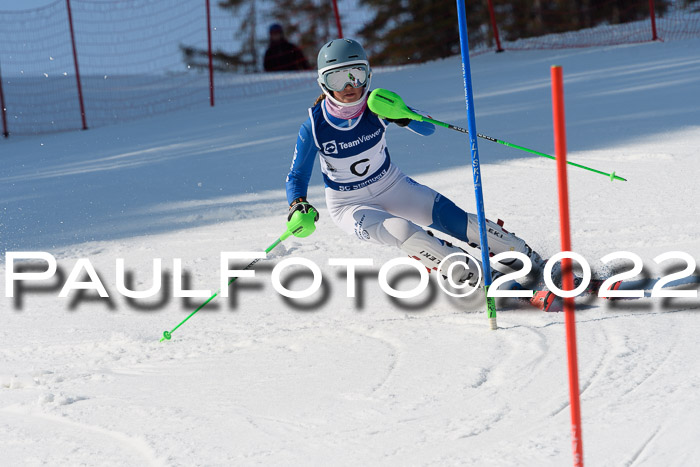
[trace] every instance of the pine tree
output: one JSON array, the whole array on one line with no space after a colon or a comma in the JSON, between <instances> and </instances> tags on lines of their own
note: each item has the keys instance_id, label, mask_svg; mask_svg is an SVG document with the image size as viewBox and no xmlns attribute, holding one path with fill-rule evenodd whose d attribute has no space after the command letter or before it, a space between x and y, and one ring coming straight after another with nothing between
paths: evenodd
<instances>
[{"instance_id":1,"label":"pine tree","mask_svg":"<svg viewBox=\"0 0 700 467\"><path fill-rule=\"evenodd\" d=\"M241 19L241 23L239 29L234 35L234 41L240 41L242 45L239 51L231 56L217 52L220 59L233 65L242 66L247 71L258 71L258 55L259 44L256 37L257 19L257 0L224 0L219 2L219 6L223 9L228 10L236 17ZM241 17L240 13L243 8L245 12Z\"/></svg>"},{"instance_id":2,"label":"pine tree","mask_svg":"<svg viewBox=\"0 0 700 467\"><path fill-rule=\"evenodd\" d=\"M236 53L229 53L219 50L213 52L214 68L219 71L250 72L261 71L260 58L267 47L267 38L259 40L256 35L259 23L263 19L281 24L285 32L285 36L301 48L307 58L314 59L321 45L337 36L331 2L324 0L270 0L265 3L259 0L221 0L218 6L231 12L241 23L232 40L242 45ZM208 51L191 47L181 46L185 61L190 66L196 68L206 68ZM268 12L261 11L263 6L271 10ZM316 60L310 60L311 64Z\"/></svg>"},{"instance_id":3,"label":"pine tree","mask_svg":"<svg viewBox=\"0 0 700 467\"><path fill-rule=\"evenodd\" d=\"M282 25L287 38L301 48L304 54L312 65L314 64L319 48L328 41L337 37L337 31L335 30L334 15L331 2L324 0L273 0L274 6L271 16L272 20Z\"/></svg>"},{"instance_id":4,"label":"pine tree","mask_svg":"<svg viewBox=\"0 0 700 467\"><path fill-rule=\"evenodd\" d=\"M642 20L649 17L649 5L648 1L640 0L591 0L591 6L594 13L594 24L605 22L612 24L616 24L634 21ZM670 0L654 0L655 11L657 16L662 16L668 8Z\"/></svg>"},{"instance_id":5,"label":"pine tree","mask_svg":"<svg viewBox=\"0 0 700 467\"><path fill-rule=\"evenodd\" d=\"M371 7L374 11L374 18L360 30L359 34L364 40L363 44L371 55L373 64L401 64L413 62L419 62L451 56L460 52L456 4L454 0L433 0L429 2L422 0L360 0L361 5ZM481 27L488 19L485 2L466 2L470 45L487 40L486 29Z\"/></svg>"},{"instance_id":6,"label":"pine tree","mask_svg":"<svg viewBox=\"0 0 700 467\"><path fill-rule=\"evenodd\" d=\"M256 35L258 10L257 0L223 0L218 4L222 9L229 10L237 18L241 19L240 27L234 35L233 41L241 44L240 50L232 54L219 50L213 52L214 68L218 71L253 72L259 70L259 52L261 44ZM208 51L186 46L181 46L185 61L188 66L195 68L204 68L208 66Z\"/></svg>"},{"instance_id":7,"label":"pine tree","mask_svg":"<svg viewBox=\"0 0 700 467\"><path fill-rule=\"evenodd\" d=\"M642 20L649 17L648 0L585 0L581 1L567 0L494 0L499 31L506 41L513 41L519 39L592 27L601 23L614 24ZM670 0L655 0L656 15L661 16L666 11Z\"/></svg>"}]
</instances>

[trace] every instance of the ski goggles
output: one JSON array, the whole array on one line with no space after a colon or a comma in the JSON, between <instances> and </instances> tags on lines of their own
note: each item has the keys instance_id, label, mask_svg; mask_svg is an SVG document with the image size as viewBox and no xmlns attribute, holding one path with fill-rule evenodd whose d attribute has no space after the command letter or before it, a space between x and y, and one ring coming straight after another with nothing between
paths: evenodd
<instances>
[{"instance_id":1,"label":"ski goggles","mask_svg":"<svg viewBox=\"0 0 700 467\"><path fill-rule=\"evenodd\" d=\"M341 92L348 84L355 88L359 88L367 85L368 70L365 65L354 65L347 67L328 71L322 74L322 79L323 83L329 90Z\"/></svg>"}]
</instances>

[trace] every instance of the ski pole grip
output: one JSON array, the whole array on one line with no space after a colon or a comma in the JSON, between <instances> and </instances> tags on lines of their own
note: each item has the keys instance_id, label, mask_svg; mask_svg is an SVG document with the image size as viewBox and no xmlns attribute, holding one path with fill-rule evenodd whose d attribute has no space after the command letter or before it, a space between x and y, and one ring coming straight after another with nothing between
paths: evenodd
<instances>
[{"instance_id":1,"label":"ski pole grip","mask_svg":"<svg viewBox=\"0 0 700 467\"><path fill-rule=\"evenodd\" d=\"M393 92L381 88L377 88L370 93L367 102L369 109L374 113L381 117L396 120L407 118L412 120L423 121L424 117L408 108L399 95Z\"/></svg>"}]
</instances>

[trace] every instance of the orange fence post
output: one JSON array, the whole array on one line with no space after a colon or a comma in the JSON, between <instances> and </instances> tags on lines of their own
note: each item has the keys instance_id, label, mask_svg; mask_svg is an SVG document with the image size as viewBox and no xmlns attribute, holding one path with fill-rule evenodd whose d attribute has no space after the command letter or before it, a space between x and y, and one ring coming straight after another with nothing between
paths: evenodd
<instances>
[{"instance_id":1,"label":"orange fence post","mask_svg":"<svg viewBox=\"0 0 700 467\"><path fill-rule=\"evenodd\" d=\"M337 3L337 0L333 0L332 2L333 6L334 14L335 19L338 32L338 38L343 38L343 34L341 22Z\"/></svg>"},{"instance_id":2,"label":"orange fence post","mask_svg":"<svg viewBox=\"0 0 700 467\"><path fill-rule=\"evenodd\" d=\"M2 133L5 138L9 137L9 131L7 125L6 113L6 109L3 90L2 83L2 75L0 71L0 113L2 117Z\"/></svg>"},{"instance_id":3,"label":"orange fence post","mask_svg":"<svg viewBox=\"0 0 700 467\"><path fill-rule=\"evenodd\" d=\"M206 0L206 9L207 31L208 55L209 86L210 94L210 106L215 106L214 95L214 82L213 59L212 45L211 28L211 17L210 0Z\"/></svg>"},{"instance_id":4,"label":"orange fence post","mask_svg":"<svg viewBox=\"0 0 700 467\"><path fill-rule=\"evenodd\" d=\"M652 41L654 41L658 40L655 17L655 9L654 0L649 0L649 6L651 23L652 33Z\"/></svg>"},{"instance_id":5,"label":"orange fence post","mask_svg":"<svg viewBox=\"0 0 700 467\"><path fill-rule=\"evenodd\" d=\"M78 56L76 46L71 7L70 0L66 0L66 4L72 48L75 73L76 73L76 79L82 123L82 129L87 130L88 128L86 120L86 115L81 82L80 75L80 71L78 63Z\"/></svg>"},{"instance_id":6,"label":"orange fence post","mask_svg":"<svg viewBox=\"0 0 700 467\"><path fill-rule=\"evenodd\" d=\"M496 52L502 52L505 50L501 46L500 38L496 19L495 18L495 14L493 4L493 0L488 0L488 7L490 19L491 24L494 37L497 47Z\"/></svg>"}]
</instances>

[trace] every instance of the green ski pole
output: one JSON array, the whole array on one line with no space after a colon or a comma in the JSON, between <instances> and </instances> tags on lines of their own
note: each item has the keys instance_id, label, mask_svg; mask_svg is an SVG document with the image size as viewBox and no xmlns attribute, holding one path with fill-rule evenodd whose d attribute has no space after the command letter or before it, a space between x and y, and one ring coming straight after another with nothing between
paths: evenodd
<instances>
[{"instance_id":1,"label":"green ski pole","mask_svg":"<svg viewBox=\"0 0 700 467\"><path fill-rule=\"evenodd\" d=\"M373 90L368 99L368 105L371 111L384 118L397 119L401 119L408 118L414 120L427 122L456 131L468 134L468 130L454 125L423 116L411 110L396 93L380 88ZM478 137L509 147L517 149L553 160L557 160L554 156L485 135L477 133ZM611 181L617 180L628 181L625 179L615 174L615 172L608 173L569 161L567 161L567 164L609 177Z\"/></svg>"},{"instance_id":2,"label":"green ski pole","mask_svg":"<svg viewBox=\"0 0 700 467\"><path fill-rule=\"evenodd\" d=\"M315 231L315 217L318 213L312 208L305 212L296 211L288 222L286 231L274 242L265 250L266 255L291 235L298 237L304 237L308 236ZM222 291L219 289L195 310L170 331L164 331L160 342L171 339L173 333L181 326L216 297ZM263 258L256 258L249 264L242 270L249 270ZM229 286L239 277L232 277L228 283Z\"/></svg>"},{"instance_id":3,"label":"green ski pole","mask_svg":"<svg viewBox=\"0 0 700 467\"><path fill-rule=\"evenodd\" d=\"M203 308L217 296L221 293L221 288L215 292L215 293L170 331L164 331L163 336L160 340L161 343L165 340L170 340L174 332L194 315ZM291 235L291 231L287 231L265 250L266 254L273 250L277 246L285 239ZM242 270L247 270L253 267L262 258L256 258L249 264ZM232 277L228 283L229 286L239 277Z\"/></svg>"}]
</instances>

